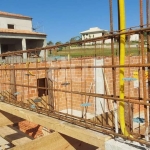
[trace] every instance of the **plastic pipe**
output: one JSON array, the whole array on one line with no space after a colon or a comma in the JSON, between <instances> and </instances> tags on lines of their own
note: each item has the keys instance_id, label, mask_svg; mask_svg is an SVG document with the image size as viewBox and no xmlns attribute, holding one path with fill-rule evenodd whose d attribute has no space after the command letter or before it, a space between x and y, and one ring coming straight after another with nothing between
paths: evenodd
<instances>
[{"instance_id":1,"label":"plastic pipe","mask_svg":"<svg viewBox=\"0 0 150 150\"><path fill-rule=\"evenodd\" d=\"M125 113L124 96L124 79L123 81L124 75L124 67L121 67L119 72L120 80L120 99L122 99L122 100L119 104L119 112L120 122L121 130L123 134L123 135L127 136L131 136L130 135L127 130L126 128L125 121ZM123 32L124 31L126 27L125 18L125 4L124 0L118 0L119 12L118 10L119 15L118 13L119 19L119 24L120 32ZM125 35L120 35L119 45L120 55L120 65L124 65L125 59Z\"/></svg>"}]
</instances>

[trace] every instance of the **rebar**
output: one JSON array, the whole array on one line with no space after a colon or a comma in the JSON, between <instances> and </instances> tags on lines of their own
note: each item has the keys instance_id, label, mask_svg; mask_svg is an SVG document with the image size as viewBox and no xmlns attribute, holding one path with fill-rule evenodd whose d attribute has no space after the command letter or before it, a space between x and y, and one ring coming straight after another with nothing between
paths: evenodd
<instances>
[{"instance_id":1,"label":"rebar","mask_svg":"<svg viewBox=\"0 0 150 150\"><path fill-rule=\"evenodd\" d=\"M52 117L66 121L89 129L108 134L139 142L142 144L150 145L149 141L141 138L146 134L142 132L141 128L145 128L144 132L148 130L149 120L148 118L149 114L148 107L150 107L150 72L150 13L150 2L147 0L147 24L144 26L143 19L143 1L139 0L140 8L140 24L141 25L122 30L114 31L113 26L113 11L112 0L109 0L110 18L110 31L105 35L96 38L91 35L83 40L64 44L32 49L21 51L16 51L0 54L0 58L9 57L11 61L5 61L8 59L2 59L0 66L0 100L4 102L46 115ZM126 115L126 123L129 127L132 138L124 136L120 131L120 125L117 118L119 115L117 109L118 103L123 100L119 98L119 68L125 68L125 78L123 78L125 85L124 84L125 93L124 102L129 107L129 111ZM123 65L119 65L118 46L117 40L122 33L128 37L126 49L125 64ZM140 41L132 47L130 37L135 34L140 35ZM146 120L145 122L134 127L133 122L135 116ZM145 40L147 43L147 48L144 42L144 34L148 34ZM44 52L42 58L38 57L40 51ZM99 60L103 60L103 64L101 65L97 63ZM33 101L40 98L41 102L36 103ZM106 40L110 40L110 45L105 44ZM27 55L27 59L22 58L25 52ZM31 54L35 54L36 58L30 58ZM20 62L14 60L19 56ZM132 50L138 52L132 54ZM146 80L148 80L148 88L146 84ZM134 130L138 127L138 133ZM47 56L51 50L50 57ZM71 48L75 46L75 50ZM148 69L148 77L147 74L147 67ZM62 48L61 52L58 50ZM130 109L131 105L133 109Z\"/></svg>"}]
</instances>

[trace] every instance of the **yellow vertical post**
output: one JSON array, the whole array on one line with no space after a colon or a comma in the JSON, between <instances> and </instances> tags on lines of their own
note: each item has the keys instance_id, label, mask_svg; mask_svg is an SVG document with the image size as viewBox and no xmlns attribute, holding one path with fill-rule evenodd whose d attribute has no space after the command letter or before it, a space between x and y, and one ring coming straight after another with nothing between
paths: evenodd
<instances>
[{"instance_id":1,"label":"yellow vertical post","mask_svg":"<svg viewBox=\"0 0 150 150\"><path fill-rule=\"evenodd\" d=\"M119 71L120 81L120 99L122 99L122 100L119 104L119 110L120 124L122 133L126 136L129 136L129 134L126 128L125 121L125 114L124 97L124 79L123 81L124 75L124 67L120 67L120 73ZM124 0L118 0L119 12L118 10L119 16L119 24L120 32L123 32L125 29L126 27L125 23L126 25L125 18L125 4ZM121 35L120 36L119 44L120 56L120 65L124 65L125 59L125 35L123 34Z\"/></svg>"}]
</instances>

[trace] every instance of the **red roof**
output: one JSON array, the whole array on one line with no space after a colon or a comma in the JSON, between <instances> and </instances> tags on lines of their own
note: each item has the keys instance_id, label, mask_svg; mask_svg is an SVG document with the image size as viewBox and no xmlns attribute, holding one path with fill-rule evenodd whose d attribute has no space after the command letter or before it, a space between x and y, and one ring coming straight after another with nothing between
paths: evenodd
<instances>
[{"instance_id":1,"label":"red roof","mask_svg":"<svg viewBox=\"0 0 150 150\"><path fill-rule=\"evenodd\" d=\"M37 35L41 35L45 36L47 35L43 33L35 32L27 30L23 30L9 29L0 29L0 33L6 33L19 34L24 34Z\"/></svg>"},{"instance_id":2,"label":"red roof","mask_svg":"<svg viewBox=\"0 0 150 150\"><path fill-rule=\"evenodd\" d=\"M19 14L15 14L6 12L0 11L0 15L3 16L7 16L21 18L32 19L32 18L28 16L24 16Z\"/></svg>"}]
</instances>

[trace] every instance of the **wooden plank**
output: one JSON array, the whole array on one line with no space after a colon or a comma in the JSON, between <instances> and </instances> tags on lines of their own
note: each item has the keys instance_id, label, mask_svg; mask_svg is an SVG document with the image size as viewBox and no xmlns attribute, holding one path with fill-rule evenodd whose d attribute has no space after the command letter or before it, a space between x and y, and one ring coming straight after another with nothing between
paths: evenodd
<instances>
[{"instance_id":1,"label":"wooden plank","mask_svg":"<svg viewBox=\"0 0 150 150\"><path fill-rule=\"evenodd\" d=\"M76 150L100 150L102 149L97 147L86 143L75 139L65 135L61 134L75 149Z\"/></svg>"},{"instance_id":2,"label":"wooden plank","mask_svg":"<svg viewBox=\"0 0 150 150\"><path fill-rule=\"evenodd\" d=\"M47 136L36 139L33 141L23 145L12 148L10 149L13 150L75 150L73 146L69 144L70 143L58 133L56 132L54 133L53 133Z\"/></svg>"},{"instance_id":3,"label":"wooden plank","mask_svg":"<svg viewBox=\"0 0 150 150\"><path fill-rule=\"evenodd\" d=\"M132 131L133 127L133 105L128 103L125 103L125 117L126 127L128 131L128 132Z\"/></svg>"},{"instance_id":4,"label":"wooden plank","mask_svg":"<svg viewBox=\"0 0 150 150\"><path fill-rule=\"evenodd\" d=\"M139 133L144 136L145 136L145 125L141 125L143 126L140 126L140 128L138 127L134 129L134 133L138 134Z\"/></svg>"},{"instance_id":5,"label":"wooden plank","mask_svg":"<svg viewBox=\"0 0 150 150\"><path fill-rule=\"evenodd\" d=\"M4 150L9 149L14 146L9 142L0 136L0 150Z\"/></svg>"},{"instance_id":6,"label":"wooden plank","mask_svg":"<svg viewBox=\"0 0 150 150\"><path fill-rule=\"evenodd\" d=\"M19 149L24 150L77 150L75 149L80 150L96 150L99 148L94 146L93 146L80 141L69 137L59 133L55 132L56 133L51 133L50 135L36 139L35 140L24 145L18 146L11 149L12 150L21 150ZM51 142L46 142L49 141Z\"/></svg>"},{"instance_id":7,"label":"wooden plank","mask_svg":"<svg viewBox=\"0 0 150 150\"><path fill-rule=\"evenodd\" d=\"M11 87L10 85L11 90L11 94L14 95L15 92L16 94L16 84L15 86L16 82L15 72L14 68L15 70L15 66L12 66L11 64L10 69L14 69L10 71L10 79ZM16 97L15 95L14 98Z\"/></svg>"},{"instance_id":8,"label":"wooden plank","mask_svg":"<svg viewBox=\"0 0 150 150\"><path fill-rule=\"evenodd\" d=\"M28 135L11 126L2 126L4 127L0 127L0 136L6 139L6 140L14 145L22 145L29 142L33 140L33 138L28 136Z\"/></svg>"},{"instance_id":9,"label":"wooden plank","mask_svg":"<svg viewBox=\"0 0 150 150\"><path fill-rule=\"evenodd\" d=\"M90 120L94 121L99 124L105 125L109 125L113 127L114 127L114 112L112 111L110 112L106 112L91 119Z\"/></svg>"},{"instance_id":10,"label":"wooden plank","mask_svg":"<svg viewBox=\"0 0 150 150\"><path fill-rule=\"evenodd\" d=\"M110 136L100 133L74 125L63 121L61 121L57 119L52 118L41 114L38 114L34 112L20 108L19 108L15 106L11 105L1 102L0 103L0 108L1 110L6 111L10 113L18 116L19 117L23 118L27 120L43 126L50 129L54 130L63 134L67 135L71 137L92 145L94 145L103 149L104 149L105 145L105 142L111 138Z\"/></svg>"},{"instance_id":11,"label":"wooden plank","mask_svg":"<svg viewBox=\"0 0 150 150\"><path fill-rule=\"evenodd\" d=\"M54 109L54 103L53 90L48 90L48 99L49 109L52 110ZM52 73L47 73L47 80L48 88L53 89L53 81L49 79L52 79Z\"/></svg>"},{"instance_id":12,"label":"wooden plank","mask_svg":"<svg viewBox=\"0 0 150 150\"><path fill-rule=\"evenodd\" d=\"M106 113L102 113L104 114L101 114L102 118L102 124L103 126L108 125L108 122Z\"/></svg>"},{"instance_id":13,"label":"wooden plank","mask_svg":"<svg viewBox=\"0 0 150 150\"><path fill-rule=\"evenodd\" d=\"M17 123L24 120L24 119L21 118L16 116L3 111L0 111L0 127L3 126L10 125L16 123Z\"/></svg>"},{"instance_id":14,"label":"wooden plank","mask_svg":"<svg viewBox=\"0 0 150 150\"><path fill-rule=\"evenodd\" d=\"M114 112L112 111L111 110L108 114L108 124L111 126L115 127L114 122Z\"/></svg>"}]
</instances>

